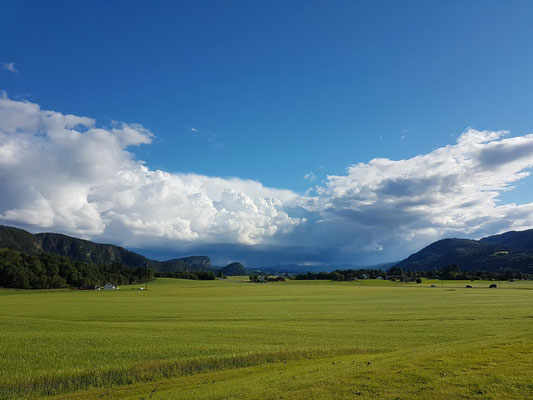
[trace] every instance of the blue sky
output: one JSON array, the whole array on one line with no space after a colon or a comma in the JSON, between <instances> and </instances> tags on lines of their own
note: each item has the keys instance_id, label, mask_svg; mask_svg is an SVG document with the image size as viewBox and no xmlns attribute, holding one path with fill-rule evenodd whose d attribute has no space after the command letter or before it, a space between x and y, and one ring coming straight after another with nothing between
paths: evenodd
<instances>
[{"instance_id":1,"label":"blue sky","mask_svg":"<svg viewBox=\"0 0 533 400\"><path fill-rule=\"evenodd\" d=\"M510 131L506 138L521 137L533 132L532 94L533 72L533 3L524 1L346 1L326 2L272 1L110 2L58 2L6 1L0 11L0 86L10 101L38 104L41 109L96 119L95 127L110 128L115 121L141 125L153 134L149 140L130 142L116 151L127 151L131 159L144 161L151 171L251 180L267 187L292 191L281 203L289 218L306 218L274 241L235 239L223 228L206 225L195 240L193 235L184 239L161 232L165 245L150 242L151 253L171 254L216 249L222 254L227 243L230 259L256 252L256 257L241 259L259 264L266 244L270 253L280 254L271 262L376 262L402 258L418 246L447 235L478 236L491 233L487 224L466 229L456 222L461 218L451 214L438 220L450 222L425 236L417 230L416 239L406 246L397 236L384 238L380 229L360 230L348 223L334 229L359 237L370 235L366 240L339 244L344 250L324 248L319 256L307 245L326 233L308 225L323 220L334 202L319 198L321 189L306 191L311 187L327 187L327 176L348 176L347 167L377 158L406 161L456 143L458 137L470 127L480 131ZM112 231L109 215L103 218L105 228L89 230L53 219L36 224L14 212L12 203L0 205L0 221L36 230L55 229L95 239L113 239L119 243L140 249L142 242L128 239L136 235L133 229ZM517 174L529 170L531 155L526 152L526 161L510 174L491 199L503 203L529 204L533 192L530 178ZM530 227L529 211L514 225L510 216L487 210L487 217L498 215L499 223L493 230ZM328 223L355 205L341 204ZM89 204L96 189L94 185L83 194ZM201 189L213 200L220 203L220 193L211 195L211 189ZM314 201L294 201L292 195L314 197ZM152 224L167 224L154 216ZM389 179L410 178L407 173ZM4 190L16 191L4 181ZM241 190L252 198L259 194ZM222 237L211 238L214 230ZM50 202L45 190L38 190ZM287 244L292 250L278 250ZM100 205L95 213L105 213ZM427 227L435 225L429 217ZM466 185L469 175L459 185Z\"/></svg>"}]
</instances>

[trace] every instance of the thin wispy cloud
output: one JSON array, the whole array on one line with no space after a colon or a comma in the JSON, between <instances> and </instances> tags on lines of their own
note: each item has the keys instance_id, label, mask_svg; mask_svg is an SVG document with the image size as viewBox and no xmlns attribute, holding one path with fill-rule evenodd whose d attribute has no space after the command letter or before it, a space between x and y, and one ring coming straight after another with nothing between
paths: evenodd
<instances>
[{"instance_id":1,"label":"thin wispy cloud","mask_svg":"<svg viewBox=\"0 0 533 400\"><path fill-rule=\"evenodd\" d=\"M316 179L316 175L312 172L311 172L304 174L304 179L310 182L314 181Z\"/></svg>"},{"instance_id":2,"label":"thin wispy cloud","mask_svg":"<svg viewBox=\"0 0 533 400\"><path fill-rule=\"evenodd\" d=\"M374 241L367 244L362 247L362 250L372 252L379 252L383 250L383 246L378 243Z\"/></svg>"},{"instance_id":3,"label":"thin wispy cloud","mask_svg":"<svg viewBox=\"0 0 533 400\"><path fill-rule=\"evenodd\" d=\"M188 126L186 130L193 135L199 140L204 140L211 148L216 149L221 148L223 145L217 133L210 130L211 129L206 129Z\"/></svg>"},{"instance_id":4,"label":"thin wispy cloud","mask_svg":"<svg viewBox=\"0 0 533 400\"><path fill-rule=\"evenodd\" d=\"M17 74L20 72L15 68L15 63L12 62L2 63L2 69L3 69L12 73Z\"/></svg>"},{"instance_id":5,"label":"thin wispy cloud","mask_svg":"<svg viewBox=\"0 0 533 400\"><path fill-rule=\"evenodd\" d=\"M186 129L190 132L194 134L203 134L209 137L210 136L214 133L209 129L194 127L190 126Z\"/></svg>"}]
</instances>

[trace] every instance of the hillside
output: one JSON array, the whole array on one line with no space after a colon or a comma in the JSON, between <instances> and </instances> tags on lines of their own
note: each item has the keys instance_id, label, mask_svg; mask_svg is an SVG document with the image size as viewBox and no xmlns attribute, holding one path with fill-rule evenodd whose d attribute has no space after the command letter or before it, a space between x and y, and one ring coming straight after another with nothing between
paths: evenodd
<instances>
[{"instance_id":1,"label":"hillside","mask_svg":"<svg viewBox=\"0 0 533 400\"><path fill-rule=\"evenodd\" d=\"M82 261L93 264L104 265L119 263L134 268L140 267L169 272L174 271L187 270L191 271L210 270L212 265L208 256L194 256L163 261L151 260L137 253L125 249L119 246L108 244L101 244L56 233L44 233L32 234L22 229L0 225L0 248L7 248L19 251L26 254L34 254L45 253L65 256L75 261Z\"/></svg>"},{"instance_id":2,"label":"hillside","mask_svg":"<svg viewBox=\"0 0 533 400\"><path fill-rule=\"evenodd\" d=\"M502 234L496 235L491 236L480 239L480 243L491 245L495 245L500 247L504 247L508 250L516 252L522 252L526 253L533 254L533 229L522 231L510 231Z\"/></svg>"},{"instance_id":3,"label":"hillside","mask_svg":"<svg viewBox=\"0 0 533 400\"><path fill-rule=\"evenodd\" d=\"M33 289L50 289L57 288L78 287L93 285L100 286L110 282L121 285L144 283L154 279L154 270L142 268L131 268L118 263L106 265L98 265L77 261L73 261L67 257L49 253L29 254L12 249L0 249L0 288Z\"/></svg>"},{"instance_id":4,"label":"hillside","mask_svg":"<svg viewBox=\"0 0 533 400\"><path fill-rule=\"evenodd\" d=\"M227 276L234 276L244 275L248 274L245 268L241 263L237 262L233 262L224 267L220 268L219 271L223 274Z\"/></svg>"},{"instance_id":5,"label":"hillside","mask_svg":"<svg viewBox=\"0 0 533 400\"><path fill-rule=\"evenodd\" d=\"M487 237L478 241L466 239L444 239L433 243L395 265L404 269L426 271L452 264L456 264L464 271L480 270L489 271L495 271L503 269L517 269L526 273L533 273L533 230L517 232L515 231Z\"/></svg>"}]
</instances>

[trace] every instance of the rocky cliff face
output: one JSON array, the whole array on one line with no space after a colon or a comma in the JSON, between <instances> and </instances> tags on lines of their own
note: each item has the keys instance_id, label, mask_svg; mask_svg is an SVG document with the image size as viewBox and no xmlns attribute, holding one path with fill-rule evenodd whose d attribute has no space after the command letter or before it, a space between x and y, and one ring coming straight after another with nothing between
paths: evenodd
<instances>
[{"instance_id":1,"label":"rocky cliff face","mask_svg":"<svg viewBox=\"0 0 533 400\"><path fill-rule=\"evenodd\" d=\"M55 233L42 233L35 235L40 241L43 251L66 256L74 260L80 261L84 261L97 264L111 264L115 262L123 264L132 267L140 267L153 268L155 267L149 259L139 254L127 250L118 246L107 244L98 244L93 242Z\"/></svg>"},{"instance_id":2,"label":"rocky cliff face","mask_svg":"<svg viewBox=\"0 0 533 400\"><path fill-rule=\"evenodd\" d=\"M32 234L24 230L7 226L0 226L0 247L9 248L29 254L36 254L42 252L66 256L73 260L103 265L111 264L116 262L134 268L142 267L165 271L174 271L187 270L194 271L211 269L211 263L208 256L194 256L163 261L151 260L137 253L125 249L119 246L108 244L101 244L56 233L46 233Z\"/></svg>"},{"instance_id":3,"label":"rocky cliff face","mask_svg":"<svg viewBox=\"0 0 533 400\"><path fill-rule=\"evenodd\" d=\"M191 256L189 257L181 258L160 262L159 270L164 271L176 271L183 270L198 271L211 270L212 268L211 262L209 257L205 256Z\"/></svg>"}]
</instances>

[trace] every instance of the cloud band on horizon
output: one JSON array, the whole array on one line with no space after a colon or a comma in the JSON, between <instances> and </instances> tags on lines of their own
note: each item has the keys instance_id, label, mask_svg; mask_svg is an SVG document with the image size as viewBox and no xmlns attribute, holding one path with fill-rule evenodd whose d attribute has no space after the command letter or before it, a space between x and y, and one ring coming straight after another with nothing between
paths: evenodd
<instances>
[{"instance_id":1,"label":"cloud band on horizon","mask_svg":"<svg viewBox=\"0 0 533 400\"><path fill-rule=\"evenodd\" d=\"M320 260L327 262L372 259L372 254L396 259L405 255L393 256L394 252L405 251L447 235L461 234L476 237L512 229L525 229L533 226L533 203L498 205L498 195L529 175L528 169L533 166L533 135L505 138L506 132L466 130L454 144L405 160L376 159L348 167L345 175L329 175L325 184L316 186L314 195L267 187L256 181L152 170L135 156L130 147L151 144L153 134L139 124L116 123L110 128L97 127L93 119L43 110L35 103L11 100L4 93L0 101L0 222L38 230L51 230L135 248L149 247L188 248L192 246L227 245L278 251L280 262L287 256L284 249L302 249L302 262L313 261L319 251L330 255Z\"/></svg>"}]
</instances>

